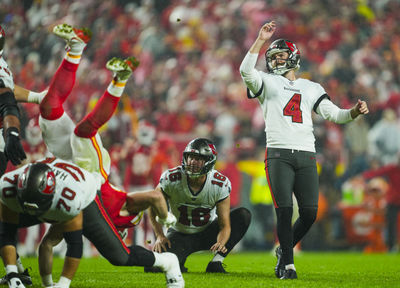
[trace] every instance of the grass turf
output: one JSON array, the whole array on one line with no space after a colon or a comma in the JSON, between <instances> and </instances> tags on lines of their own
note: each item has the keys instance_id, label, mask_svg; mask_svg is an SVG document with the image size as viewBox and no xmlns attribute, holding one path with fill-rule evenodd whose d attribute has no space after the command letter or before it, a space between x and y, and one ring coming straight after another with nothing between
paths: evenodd
<instances>
[{"instance_id":1,"label":"grass turf","mask_svg":"<svg viewBox=\"0 0 400 288\"><path fill-rule=\"evenodd\" d=\"M304 252L294 257L299 280L280 280L275 277L273 270L276 261L274 256L270 253L257 252L253 253L247 253L230 254L225 260L226 269L230 274L214 274L204 273L205 268L212 257L209 253L195 254L189 257L186 263L189 273L183 274L187 287L238 287L242 288L253 287L353 287L400 287L400 256L395 254L379 254L367 255L359 253L320 253ZM163 274L143 273L143 267L114 267L102 258L86 258L81 261L79 269L70 287L86 288L99 287L105 288L122 287L165 287L165 279ZM31 276L34 282L33 287L41 287L36 258L24 258L23 262L26 267L32 266ZM63 259L54 258L53 278L57 281L62 268Z\"/></svg>"}]
</instances>

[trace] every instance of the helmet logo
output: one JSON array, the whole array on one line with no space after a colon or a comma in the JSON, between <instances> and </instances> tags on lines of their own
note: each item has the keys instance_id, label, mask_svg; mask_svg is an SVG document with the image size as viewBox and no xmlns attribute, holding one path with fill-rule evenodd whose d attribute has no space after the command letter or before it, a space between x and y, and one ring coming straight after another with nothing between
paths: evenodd
<instances>
[{"instance_id":1,"label":"helmet logo","mask_svg":"<svg viewBox=\"0 0 400 288\"><path fill-rule=\"evenodd\" d=\"M45 194L53 194L53 193L55 189L55 176L53 171L51 171L47 173L45 181L43 190L41 192Z\"/></svg>"},{"instance_id":2,"label":"helmet logo","mask_svg":"<svg viewBox=\"0 0 400 288\"><path fill-rule=\"evenodd\" d=\"M217 155L217 151L214 145L212 144L208 144L208 145L211 150L213 154L213 155Z\"/></svg>"},{"instance_id":3,"label":"helmet logo","mask_svg":"<svg viewBox=\"0 0 400 288\"><path fill-rule=\"evenodd\" d=\"M287 41L285 41L286 45L288 46L292 53L299 54L300 54L300 53L295 44L291 42Z\"/></svg>"}]
</instances>

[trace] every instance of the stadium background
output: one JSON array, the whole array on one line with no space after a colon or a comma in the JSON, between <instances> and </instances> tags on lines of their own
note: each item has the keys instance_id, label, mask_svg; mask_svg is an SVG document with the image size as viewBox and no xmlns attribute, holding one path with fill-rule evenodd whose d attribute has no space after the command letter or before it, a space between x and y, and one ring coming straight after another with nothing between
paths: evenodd
<instances>
[{"instance_id":1,"label":"stadium background","mask_svg":"<svg viewBox=\"0 0 400 288\"><path fill-rule=\"evenodd\" d=\"M102 132L102 138L113 159L113 182L128 190L150 187L156 184L161 171L180 164L182 148L193 137L207 137L215 141L220 154L217 168L231 179L233 185L232 206L244 205L252 210L254 221L241 245L241 249L271 249L275 241L273 207L266 187L263 165L265 142L264 122L257 101L247 99L245 87L238 72L240 63L264 22L274 19L279 24L275 37L291 39L298 45L302 54L300 76L314 80L323 85L334 103L349 109L357 99L367 100L371 114L343 127L326 121L316 115L314 120L320 179L320 210L318 221L301 244L303 249L316 250L356 249L368 252L385 252L384 231L385 192L389 184L382 178L366 181L360 172L397 162L400 146L399 107L400 59L399 0L342 0L312 1L308 0L226 1L156 0L116 1L15 1L3 0L0 4L0 20L6 31L6 45L4 55L14 75L14 83L35 91L44 91L64 55L64 43L50 33L52 25L62 23L90 27L93 32L93 37L84 54L75 88L65 104L66 110L77 121L93 106L112 77L104 67L107 60L114 56L122 57L137 56L141 64L127 86L118 111ZM22 104L23 137L31 160L46 154L37 134L38 105ZM20 233L21 245L26 241L27 233ZM265 60L260 56L258 68L265 66ZM26 248L26 254L34 253L30 247ZM145 234L148 227L141 227Z\"/></svg>"}]
</instances>

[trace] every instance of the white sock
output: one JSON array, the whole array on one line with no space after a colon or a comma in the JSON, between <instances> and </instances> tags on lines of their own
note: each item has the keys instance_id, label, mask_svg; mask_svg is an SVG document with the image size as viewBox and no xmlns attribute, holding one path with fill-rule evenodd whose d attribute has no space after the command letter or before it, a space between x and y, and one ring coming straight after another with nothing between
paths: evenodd
<instances>
[{"instance_id":1,"label":"white sock","mask_svg":"<svg viewBox=\"0 0 400 288\"><path fill-rule=\"evenodd\" d=\"M223 262L225 257L217 253L216 253L212 260L210 261L213 262Z\"/></svg>"},{"instance_id":2,"label":"white sock","mask_svg":"<svg viewBox=\"0 0 400 288\"><path fill-rule=\"evenodd\" d=\"M117 81L113 80L112 81L109 85L107 89L108 92L112 95L116 97L121 97L125 88L126 84L128 80L121 81Z\"/></svg>"},{"instance_id":3,"label":"white sock","mask_svg":"<svg viewBox=\"0 0 400 288\"><path fill-rule=\"evenodd\" d=\"M13 273L11 272L18 273L18 270L16 265L6 265L5 270L6 270L6 274Z\"/></svg>"},{"instance_id":4,"label":"white sock","mask_svg":"<svg viewBox=\"0 0 400 288\"><path fill-rule=\"evenodd\" d=\"M296 271L294 264L287 264L289 265L285 265L285 269L288 270L292 270Z\"/></svg>"},{"instance_id":5,"label":"white sock","mask_svg":"<svg viewBox=\"0 0 400 288\"><path fill-rule=\"evenodd\" d=\"M47 287L52 286L53 286L53 283L52 274L50 274L48 275L42 276L41 279L42 277L42 282L43 286Z\"/></svg>"},{"instance_id":6,"label":"white sock","mask_svg":"<svg viewBox=\"0 0 400 288\"><path fill-rule=\"evenodd\" d=\"M68 288L70 286L71 280L63 276L61 276L57 284L59 284L57 285L64 288Z\"/></svg>"},{"instance_id":7,"label":"white sock","mask_svg":"<svg viewBox=\"0 0 400 288\"><path fill-rule=\"evenodd\" d=\"M18 270L18 273L22 273L24 272L24 268L22 263L20 259L20 257L17 257L16 263L18 264L16 265Z\"/></svg>"}]
</instances>

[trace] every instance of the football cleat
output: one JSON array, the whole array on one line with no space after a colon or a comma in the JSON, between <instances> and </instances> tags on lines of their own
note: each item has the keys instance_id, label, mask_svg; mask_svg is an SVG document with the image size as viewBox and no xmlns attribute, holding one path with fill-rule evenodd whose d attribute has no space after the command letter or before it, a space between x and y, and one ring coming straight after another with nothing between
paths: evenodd
<instances>
[{"instance_id":1,"label":"football cleat","mask_svg":"<svg viewBox=\"0 0 400 288\"><path fill-rule=\"evenodd\" d=\"M18 273L12 272L10 273L9 273L4 277L7 279L7 283L9 287L10 288L25 288L24 284L23 284L21 279L20 278Z\"/></svg>"},{"instance_id":2,"label":"football cleat","mask_svg":"<svg viewBox=\"0 0 400 288\"><path fill-rule=\"evenodd\" d=\"M139 65L139 61L137 61L135 57L130 57L125 60L123 60L119 58L113 57L113 58L109 60L106 64L106 68L112 72L114 73L114 77L116 78L116 81L124 81L128 80L132 73L138 66Z\"/></svg>"},{"instance_id":3,"label":"football cleat","mask_svg":"<svg viewBox=\"0 0 400 288\"><path fill-rule=\"evenodd\" d=\"M206 271L208 273L227 273L225 269L224 270L225 263L224 265L221 261L217 261L215 262L209 262L207 266Z\"/></svg>"},{"instance_id":4,"label":"football cleat","mask_svg":"<svg viewBox=\"0 0 400 288\"><path fill-rule=\"evenodd\" d=\"M144 272L147 273L161 273L164 272L160 269L162 268L156 267L144 267ZM183 265L180 266L181 272L182 273L186 273L188 272L188 268L187 268Z\"/></svg>"},{"instance_id":5,"label":"football cleat","mask_svg":"<svg viewBox=\"0 0 400 288\"><path fill-rule=\"evenodd\" d=\"M275 267L275 275L277 278L281 278L285 269L284 264L282 258L282 250L280 246L278 246L275 251L275 254L277 258L277 263Z\"/></svg>"},{"instance_id":6,"label":"football cleat","mask_svg":"<svg viewBox=\"0 0 400 288\"><path fill-rule=\"evenodd\" d=\"M20 273L17 273L17 274L19 278L22 282L25 285L29 285L29 286L33 284L32 281L31 277L30 277L28 269L25 269L24 272ZM6 275L0 279L0 285L7 284L9 278L11 273L7 275Z\"/></svg>"},{"instance_id":7,"label":"football cleat","mask_svg":"<svg viewBox=\"0 0 400 288\"><path fill-rule=\"evenodd\" d=\"M62 38L67 41L67 46L71 46L75 43L82 43L87 44L90 40L92 36L92 31L88 28L75 28L70 25L66 24L58 24L60 25L56 25L53 29L53 33L61 38Z\"/></svg>"},{"instance_id":8,"label":"football cleat","mask_svg":"<svg viewBox=\"0 0 400 288\"><path fill-rule=\"evenodd\" d=\"M283 272L281 277L280 278L281 280L296 279L298 278L297 275L296 271L292 269L285 269Z\"/></svg>"},{"instance_id":9,"label":"football cleat","mask_svg":"<svg viewBox=\"0 0 400 288\"><path fill-rule=\"evenodd\" d=\"M169 288L183 288L185 285L185 283L181 273L179 262L177 256L174 254L169 252L166 252L162 253L158 253L159 256L158 256L161 261L159 266L165 273L166 283L166 287Z\"/></svg>"}]
</instances>

